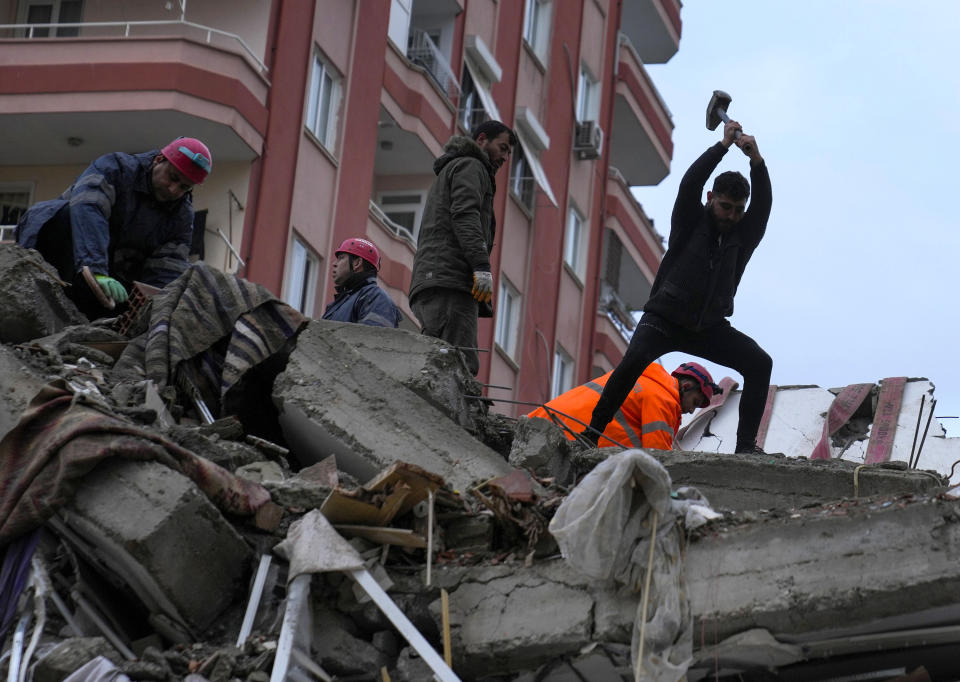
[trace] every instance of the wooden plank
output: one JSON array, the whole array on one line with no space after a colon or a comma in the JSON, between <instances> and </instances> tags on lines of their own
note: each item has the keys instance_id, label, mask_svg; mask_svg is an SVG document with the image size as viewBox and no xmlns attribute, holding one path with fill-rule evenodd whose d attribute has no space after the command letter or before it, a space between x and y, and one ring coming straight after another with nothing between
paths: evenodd
<instances>
[{"instance_id":1,"label":"wooden plank","mask_svg":"<svg viewBox=\"0 0 960 682\"><path fill-rule=\"evenodd\" d=\"M420 502L426 499L429 491L436 491L445 485L444 479L417 466L402 461L395 463L363 486L367 491L378 491L383 490L402 482L410 488L411 492L399 509L397 514L401 515L407 512Z\"/></svg>"},{"instance_id":2,"label":"wooden plank","mask_svg":"<svg viewBox=\"0 0 960 682\"><path fill-rule=\"evenodd\" d=\"M865 457L865 464L871 464L888 461L892 452L904 389L906 384L906 377L892 377L881 380L881 387L868 445Z\"/></svg>"},{"instance_id":3,"label":"wooden plank","mask_svg":"<svg viewBox=\"0 0 960 682\"><path fill-rule=\"evenodd\" d=\"M412 530L388 527L379 527L363 525L343 524L334 524L334 528L339 532L354 536L361 537L376 543L414 548L427 548L426 538L416 534Z\"/></svg>"},{"instance_id":4,"label":"wooden plank","mask_svg":"<svg viewBox=\"0 0 960 682\"><path fill-rule=\"evenodd\" d=\"M320 511L331 524L344 523L377 525L382 510L375 505L352 496L339 489L334 489L322 505Z\"/></svg>"}]
</instances>

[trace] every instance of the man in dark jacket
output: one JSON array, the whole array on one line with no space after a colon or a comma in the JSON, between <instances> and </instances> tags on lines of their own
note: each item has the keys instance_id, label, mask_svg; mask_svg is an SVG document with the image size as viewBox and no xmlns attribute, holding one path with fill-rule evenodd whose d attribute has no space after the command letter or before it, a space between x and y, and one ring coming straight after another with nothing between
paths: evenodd
<instances>
[{"instance_id":1,"label":"man in dark jacket","mask_svg":"<svg viewBox=\"0 0 960 682\"><path fill-rule=\"evenodd\" d=\"M443 339L463 352L468 367L475 376L479 370L477 339L478 316L492 317L493 282L489 259L495 233L493 205L496 171L507 161L517 140L509 127L498 121L486 121L473 130L471 137L455 136L446 144L443 155L434 162L434 171L437 176L430 189L425 205L412 272L410 303L421 324L422 333Z\"/></svg>"},{"instance_id":2,"label":"man in dark jacket","mask_svg":"<svg viewBox=\"0 0 960 682\"><path fill-rule=\"evenodd\" d=\"M764 234L772 203L771 187L767 168L753 136L741 134L741 126L733 120L725 125L723 139L698 158L682 178L672 217L668 249L659 268L650 295L626 353L605 386L585 435L595 443L647 365L664 353L681 350L733 368L744 376L744 389L741 397L736 452L761 453L755 442L767 394L773 360L754 340L732 327L726 318L733 313L733 299L747 263ZM703 186L731 145L736 144L750 160L750 174L754 192L749 210L745 210L751 184L738 172L725 172L716 177L712 192L707 192L707 206L701 205Z\"/></svg>"},{"instance_id":3,"label":"man in dark jacket","mask_svg":"<svg viewBox=\"0 0 960 682\"><path fill-rule=\"evenodd\" d=\"M17 243L27 248L35 248L58 269L61 279L73 284L68 292L83 312L96 318L105 312L103 305L126 301L128 288L135 280L162 287L180 275L188 266L194 214L191 201L191 189L204 181L213 166L210 151L201 141L191 138L178 138L161 149L138 154L113 153L97 158L58 199L39 202L26 211L19 221L16 232Z\"/></svg>"},{"instance_id":4,"label":"man in dark jacket","mask_svg":"<svg viewBox=\"0 0 960 682\"><path fill-rule=\"evenodd\" d=\"M386 292L377 285L376 279L381 261L379 251L371 241L359 238L351 238L344 241L337 250L331 272L336 292L334 299L327 307L321 319L364 324L369 326L398 327L401 318L400 311Z\"/></svg>"}]
</instances>

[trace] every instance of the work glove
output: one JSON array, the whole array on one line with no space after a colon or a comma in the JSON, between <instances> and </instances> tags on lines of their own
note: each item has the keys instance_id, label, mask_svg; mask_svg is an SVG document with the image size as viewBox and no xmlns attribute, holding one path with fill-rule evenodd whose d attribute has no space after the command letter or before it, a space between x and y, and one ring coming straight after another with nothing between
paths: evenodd
<instances>
[{"instance_id":1,"label":"work glove","mask_svg":"<svg viewBox=\"0 0 960 682\"><path fill-rule=\"evenodd\" d=\"M113 278L105 275L96 274L95 279L107 296L120 303L125 302L128 298L128 294L122 284Z\"/></svg>"},{"instance_id":2,"label":"work glove","mask_svg":"<svg viewBox=\"0 0 960 682\"><path fill-rule=\"evenodd\" d=\"M479 270L473 272L473 280L472 295L479 303L490 303L492 299L493 285L492 273L488 271Z\"/></svg>"}]
</instances>

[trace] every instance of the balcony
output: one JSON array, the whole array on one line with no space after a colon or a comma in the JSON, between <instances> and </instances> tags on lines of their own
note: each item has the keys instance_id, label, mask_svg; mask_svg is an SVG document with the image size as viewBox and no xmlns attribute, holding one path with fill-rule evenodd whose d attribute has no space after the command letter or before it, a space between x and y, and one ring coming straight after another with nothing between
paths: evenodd
<instances>
[{"instance_id":1,"label":"balcony","mask_svg":"<svg viewBox=\"0 0 960 682\"><path fill-rule=\"evenodd\" d=\"M623 11L621 23L621 30L636 47L639 55L644 62L652 64L667 62L678 50L682 24L680 16L681 4L680 0L631 0L623 3Z\"/></svg>"},{"instance_id":2,"label":"balcony","mask_svg":"<svg viewBox=\"0 0 960 682\"><path fill-rule=\"evenodd\" d=\"M216 150L217 161L248 161L259 156L266 128L268 83L267 68L250 41L258 45L262 54L265 27L246 36L186 19L153 18L149 13L135 18L124 2L103 2L87 12L80 22L28 22L0 25L0 141L4 152L2 165L84 164L102 153L118 150L140 151L182 134L199 137ZM213 21L220 15L230 22L227 2L197 0L192 13ZM10 2L0 2L0 16L17 16ZM29 5L30 10L36 7L64 7L60 5ZM124 21L111 20L110 13Z\"/></svg>"},{"instance_id":3,"label":"balcony","mask_svg":"<svg viewBox=\"0 0 960 682\"><path fill-rule=\"evenodd\" d=\"M656 90L630 40L621 33L614 107L613 140L611 147L611 164L616 167L630 185L654 185L660 182L669 172L673 149L672 136L673 125L669 111Z\"/></svg>"}]
</instances>

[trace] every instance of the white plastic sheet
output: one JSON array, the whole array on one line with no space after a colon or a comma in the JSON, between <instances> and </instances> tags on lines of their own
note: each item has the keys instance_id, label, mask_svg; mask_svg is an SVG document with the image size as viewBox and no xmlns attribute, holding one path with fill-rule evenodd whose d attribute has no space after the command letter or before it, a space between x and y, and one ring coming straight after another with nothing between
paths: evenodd
<instances>
[{"instance_id":1,"label":"white plastic sheet","mask_svg":"<svg viewBox=\"0 0 960 682\"><path fill-rule=\"evenodd\" d=\"M683 679L692 659L692 620L686 594L682 556L684 526L680 521L697 526L718 515L695 488L682 488L673 500L671 496L671 480L665 468L654 457L636 448L613 455L590 472L562 503L550 524L550 531L556 539L565 558L577 570L597 579L614 579L637 590L643 585L650 555L650 543L655 542L646 622L640 605L634 625L632 648L637 679L665 682ZM642 661L636 661L642 630L644 643Z\"/></svg>"}]
</instances>

